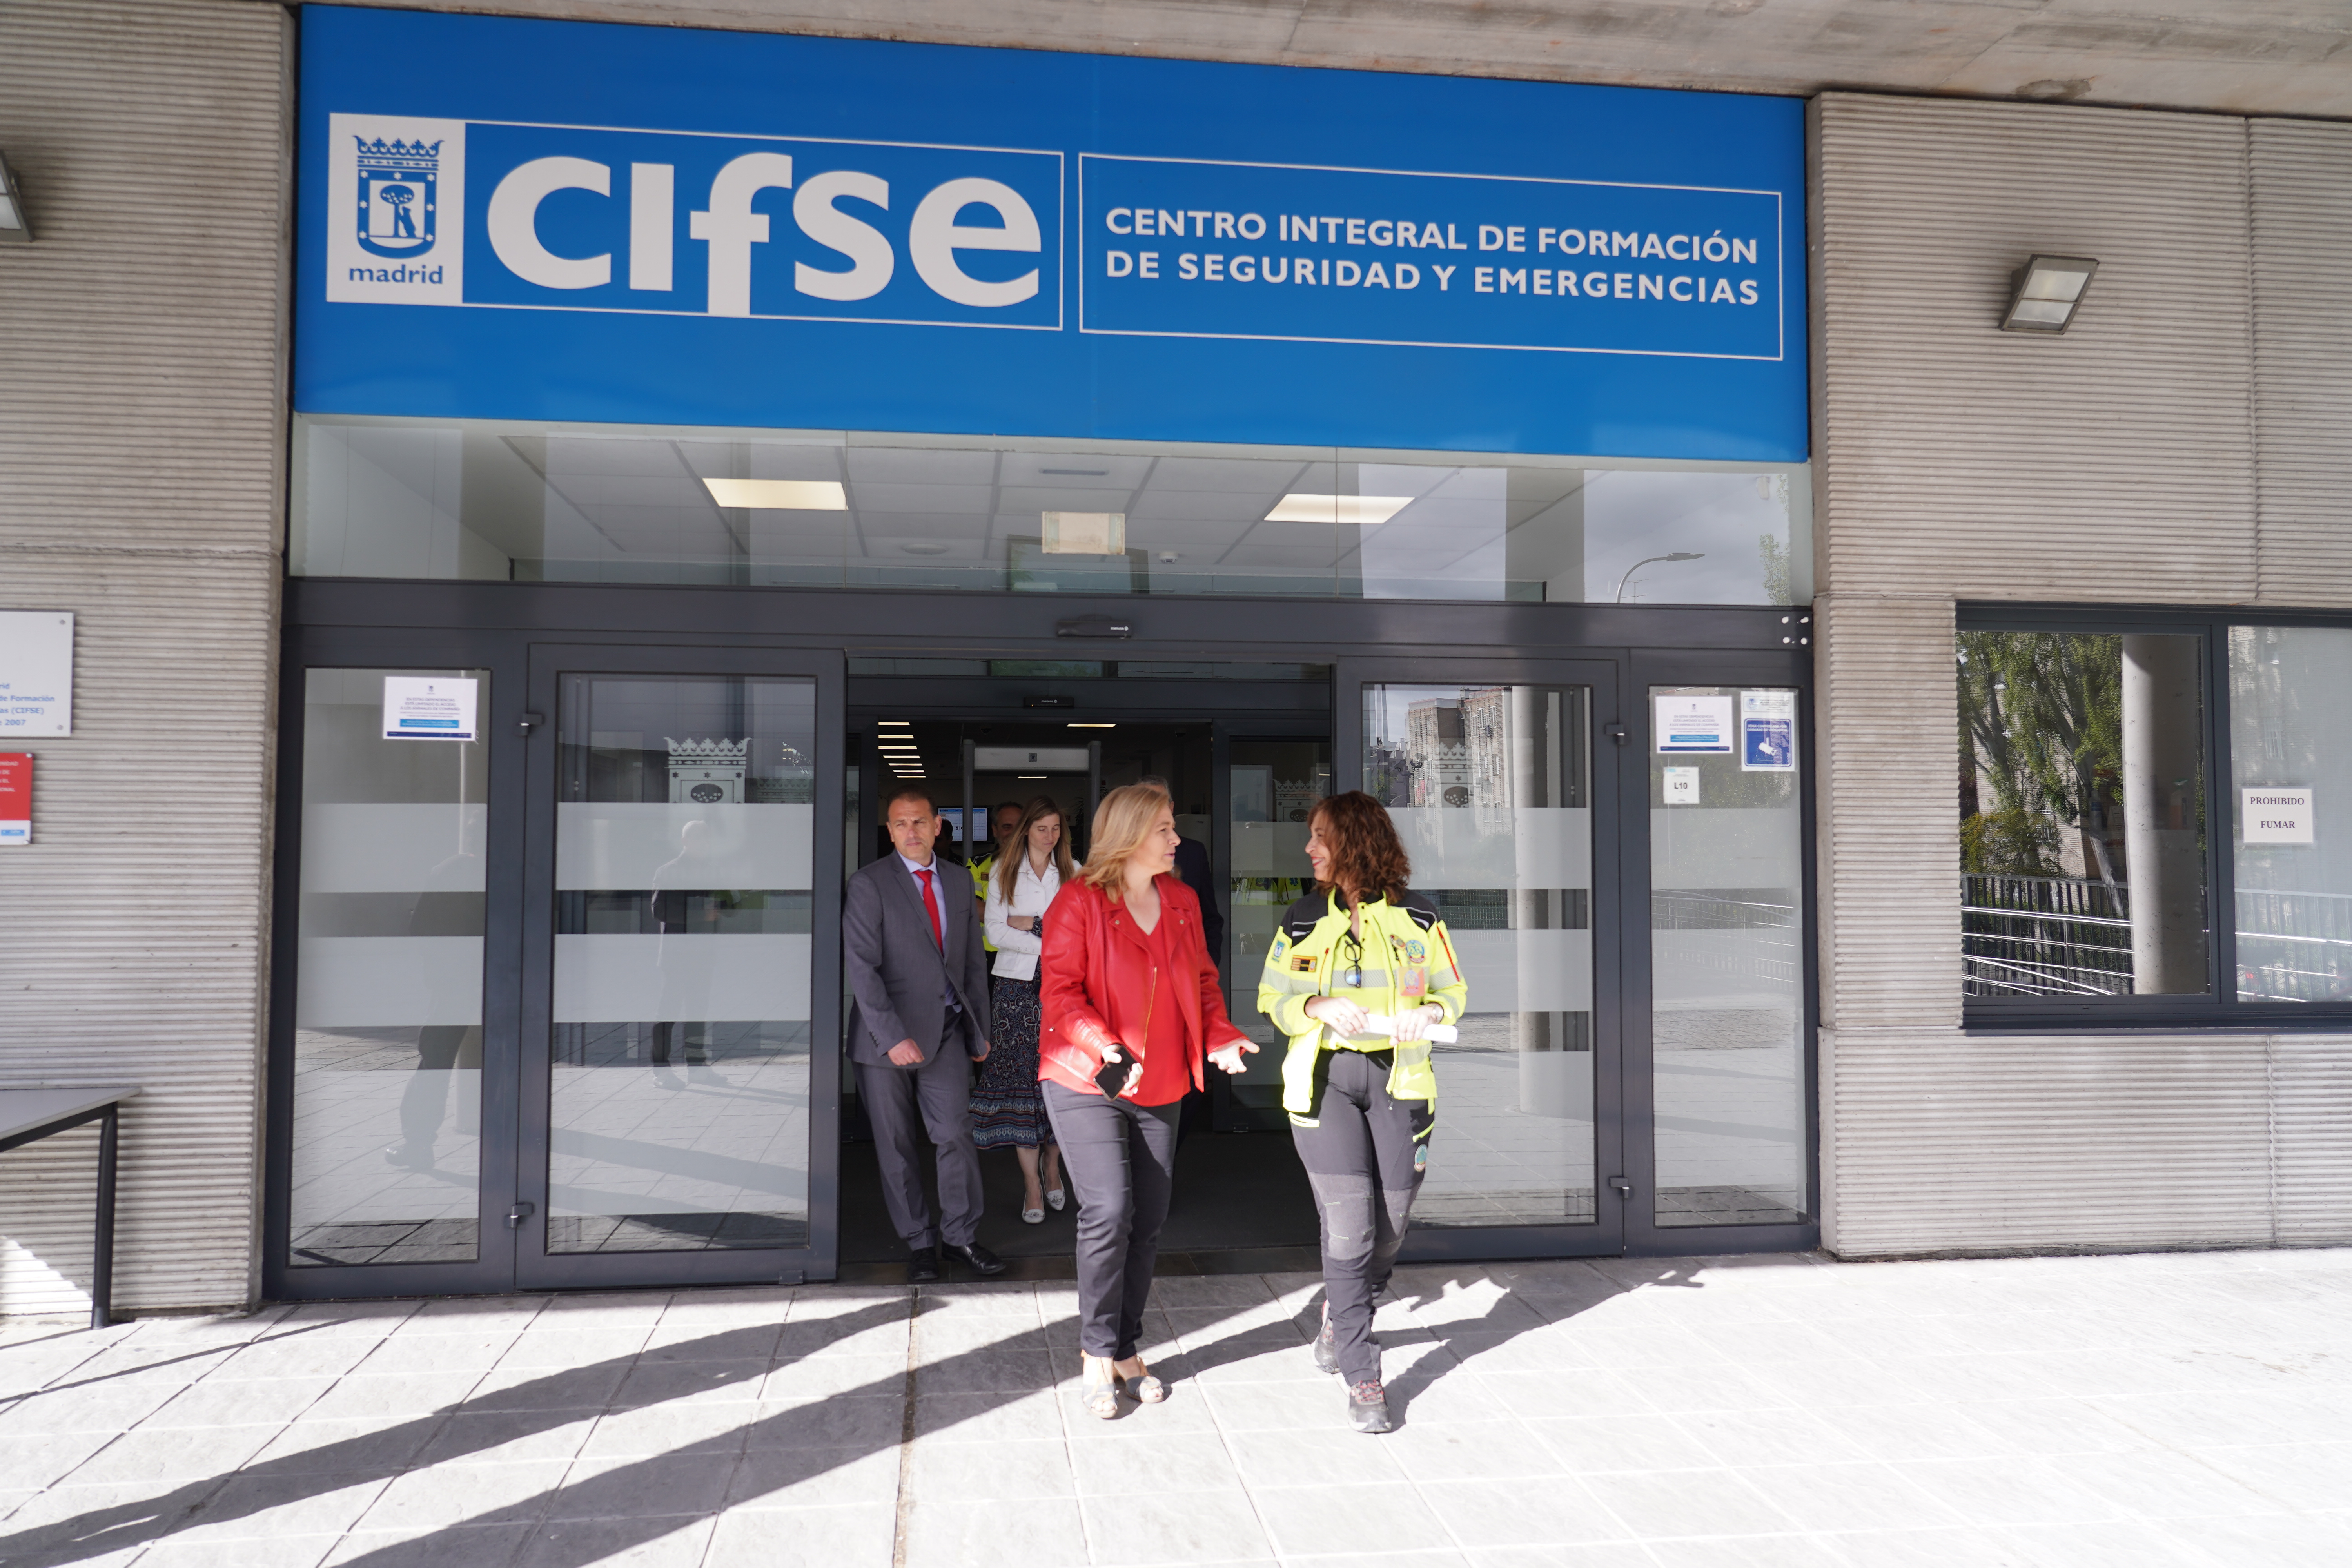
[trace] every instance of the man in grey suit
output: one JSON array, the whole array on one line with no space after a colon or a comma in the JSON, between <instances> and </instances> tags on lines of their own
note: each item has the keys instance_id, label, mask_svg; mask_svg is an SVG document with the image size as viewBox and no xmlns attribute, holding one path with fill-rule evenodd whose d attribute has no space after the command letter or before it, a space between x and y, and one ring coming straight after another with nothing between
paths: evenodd
<instances>
[{"instance_id":1,"label":"man in grey suit","mask_svg":"<svg viewBox=\"0 0 2352 1568\"><path fill-rule=\"evenodd\" d=\"M981 1169L970 1129L971 1064L988 1056L988 979L973 889L968 870L934 854L940 814L926 790L904 785L886 801L886 825L894 849L849 879L843 917L844 949L854 1003L850 1025L851 1058L877 1144L887 1205L892 1222L911 1250L908 1277L914 1283L939 1279L940 1244L982 1276L1003 1273L1005 1265L975 1239L982 1208ZM935 1146L940 1215L935 1226L918 1166L919 1125Z\"/></svg>"}]
</instances>

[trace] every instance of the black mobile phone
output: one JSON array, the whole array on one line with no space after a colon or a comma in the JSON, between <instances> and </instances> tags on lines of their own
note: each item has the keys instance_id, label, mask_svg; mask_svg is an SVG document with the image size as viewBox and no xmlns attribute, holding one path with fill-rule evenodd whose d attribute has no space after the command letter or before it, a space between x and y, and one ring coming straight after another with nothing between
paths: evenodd
<instances>
[{"instance_id":1,"label":"black mobile phone","mask_svg":"<svg viewBox=\"0 0 2352 1568\"><path fill-rule=\"evenodd\" d=\"M1133 1065L1121 1050L1108 1057L1097 1069L1093 1079L1106 1099L1115 1099L1119 1096Z\"/></svg>"}]
</instances>

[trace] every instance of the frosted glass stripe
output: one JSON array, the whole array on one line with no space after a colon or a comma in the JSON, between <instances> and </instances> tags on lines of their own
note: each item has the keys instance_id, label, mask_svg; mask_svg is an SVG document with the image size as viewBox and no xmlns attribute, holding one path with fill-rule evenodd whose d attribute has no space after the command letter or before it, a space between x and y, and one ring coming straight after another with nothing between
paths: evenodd
<instances>
[{"instance_id":1,"label":"frosted glass stripe","mask_svg":"<svg viewBox=\"0 0 2352 1568\"><path fill-rule=\"evenodd\" d=\"M810 889L814 808L807 805L775 804L562 803L558 809L557 887L565 890L698 889L716 888L775 890Z\"/></svg>"},{"instance_id":2,"label":"frosted glass stripe","mask_svg":"<svg viewBox=\"0 0 2352 1568\"><path fill-rule=\"evenodd\" d=\"M1287 822L1234 822L1231 838L1232 875L1238 878L1307 878L1312 873L1304 850L1309 827L1306 824Z\"/></svg>"},{"instance_id":3,"label":"frosted glass stripe","mask_svg":"<svg viewBox=\"0 0 2352 1568\"><path fill-rule=\"evenodd\" d=\"M1786 889L1794 904L1800 885L1801 822L1794 807L1710 807L1703 805L1653 807L1653 889Z\"/></svg>"},{"instance_id":4,"label":"frosted glass stripe","mask_svg":"<svg viewBox=\"0 0 2352 1568\"><path fill-rule=\"evenodd\" d=\"M709 934L677 935L586 933L556 937L552 1018L555 1023L801 1021L809 1018L812 938L806 933Z\"/></svg>"},{"instance_id":5,"label":"frosted glass stripe","mask_svg":"<svg viewBox=\"0 0 2352 1568\"><path fill-rule=\"evenodd\" d=\"M479 892L485 889L483 850L488 812L486 804L318 804L304 808L301 852L302 888L305 892Z\"/></svg>"},{"instance_id":6,"label":"frosted glass stripe","mask_svg":"<svg viewBox=\"0 0 2352 1568\"><path fill-rule=\"evenodd\" d=\"M324 937L302 939L299 952L297 1026L309 1029L475 1025L482 1022L483 940L476 936L446 937Z\"/></svg>"},{"instance_id":7,"label":"frosted glass stripe","mask_svg":"<svg viewBox=\"0 0 2352 1568\"><path fill-rule=\"evenodd\" d=\"M1463 931L1448 929L1468 987L1468 1009L1477 1013L1514 1011L1590 1011L1592 1006L1592 968L1591 931L1582 930Z\"/></svg>"},{"instance_id":8,"label":"frosted glass stripe","mask_svg":"<svg viewBox=\"0 0 2352 1568\"><path fill-rule=\"evenodd\" d=\"M1583 807L1523 807L1489 811L1476 808L1392 807L1389 811L1412 862L1412 881L1416 886L1454 889L1582 889L1591 887L1591 813Z\"/></svg>"}]
</instances>

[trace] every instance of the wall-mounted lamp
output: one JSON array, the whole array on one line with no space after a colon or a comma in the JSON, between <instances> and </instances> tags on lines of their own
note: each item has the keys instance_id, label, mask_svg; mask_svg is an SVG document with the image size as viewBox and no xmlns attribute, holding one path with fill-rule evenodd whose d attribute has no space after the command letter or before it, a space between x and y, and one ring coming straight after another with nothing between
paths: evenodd
<instances>
[{"instance_id":1,"label":"wall-mounted lamp","mask_svg":"<svg viewBox=\"0 0 2352 1568\"><path fill-rule=\"evenodd\" d=\"M34 237L16 173L9 165L4 154L0 154L0 243L29 244Z\"/></svg>"},{"instance_id":2,"label":"wall-mounted lamp","mask_svg":"<svg viewBox=\"0 0 2352 1568\"><path fill-rule=\"evenodd\" d=\"M2064 333L2100 264L2095 258L2035 255L2012 276L2012 292L2000 326L2000 330L2049 334Z\"/></svg>"}]
</instances>

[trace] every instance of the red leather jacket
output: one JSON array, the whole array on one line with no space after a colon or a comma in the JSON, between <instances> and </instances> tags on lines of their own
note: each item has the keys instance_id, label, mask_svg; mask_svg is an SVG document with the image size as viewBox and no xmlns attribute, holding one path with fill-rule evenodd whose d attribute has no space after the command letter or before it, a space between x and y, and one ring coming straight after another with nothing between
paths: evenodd
<instances>
[{"instance_id":1,"label":"red leather jacket","mask_svg":"<svg viewBox=\"0 0 2352 1568\"><path fill-rule=\"evenodd\" d=\"M1075 880L1063 886L1046 912L1040 964L1040 1077L1080 1093L1099 1094L1093 1078L1109 1041L1139 1047L1148 1037L1149 1007L1174 1005L1182 1021L1192 1083L1202 1088L1204 1054L1246 1037L1227 1016L1216 966L1206 952L1197 896L1174 874L1156 878L1164 921L1172 921L1171 947L1190 955L1197 971L1197 984L1154 984L1154 969L1146 939L1122 904L1115 905L1100 891Z\"/></svg>"}]
</instances>

